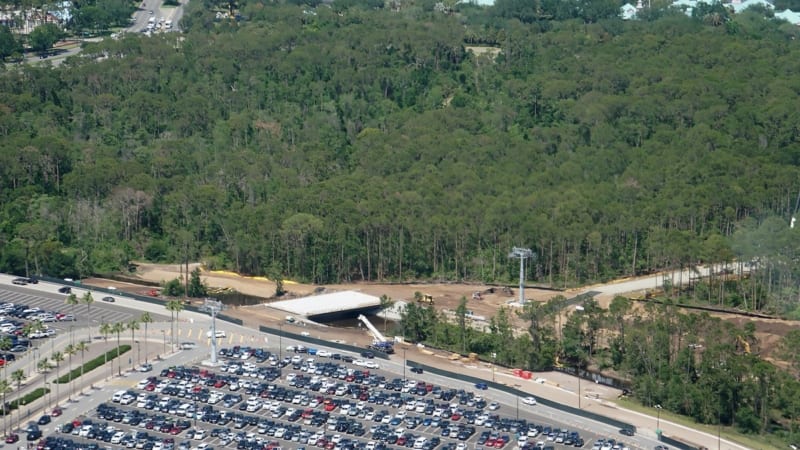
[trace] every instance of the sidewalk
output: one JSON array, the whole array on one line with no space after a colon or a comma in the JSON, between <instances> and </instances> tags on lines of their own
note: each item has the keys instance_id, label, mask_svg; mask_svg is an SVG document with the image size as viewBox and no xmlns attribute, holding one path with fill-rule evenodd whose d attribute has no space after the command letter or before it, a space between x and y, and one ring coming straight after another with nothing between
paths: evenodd
<instances>
[{"instance_id":1,"label":"sidewalk","mask_svg":"<svg viewBox=\"0 0 800 450\"><path fill-rule=\"evenodd\" d=\"M132 343L130 333L121 333L119 345L131 345L131 349L118 358L110 359L110 367L98 367L69 383L60 384L52 382L58 377L62 377L85 363L117 347L116 335L109 335L107 341L99 332L99 327L93 327L92 332L93 339L82 357L80 351L70 358L63 350L72 342L86 341L88 337L86 329L82 329L72 337L67 333L57 335L53 339L33 341L40 344L3 369L13 390L6 394L6 401L12 402L39 388L45 387L45 382L49 385L50 393L41 397L29 405L22 406L23 414L29 415L41 409L49 410L76 395L74 391L81 391L90 387L89 383L93 384L134 370L141 362L154 360L165 355L170 349L163 345L161 329L169 324L153 323L148 326L148 336L144 336L144 330L138 330L134 337L139 343ZM22 369L27 376L22 382L19 391L15 382L11 381L11 373ZM36 370L37 362L46 357L51 364L51 369L46 373ZM53 352L61 352L64 357L57 371L51 359ZM83 388L74 389L74 384Z\"/></svg>"}]
</instances>

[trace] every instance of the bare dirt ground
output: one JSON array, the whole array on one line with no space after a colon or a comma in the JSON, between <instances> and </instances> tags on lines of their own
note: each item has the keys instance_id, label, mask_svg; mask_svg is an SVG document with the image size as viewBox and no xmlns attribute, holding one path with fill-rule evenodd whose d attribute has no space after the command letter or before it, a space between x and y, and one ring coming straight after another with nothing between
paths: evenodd
<instances>
[{"instance_id":1,"label":"bare dirt ground","mask_svg":"<svg viewBox=\"0 0 800 450\"><path fill-rule=\"evenodd\" d=\"M319 286L285 281L284 285L289 297L300 297L322 292L326 293L351 290L377 296L386 295L395 300L413 301L415 292L431 295L438 310L455 310L463 296L467 299L467 307L475 315L489 319L503 306L513 308L518 295L517 288L513 288L513 296L506 293L499 287L494 286L494 293L487 293L491 286L476 284L448 283L403 284L357 283ZM235 290L244 294L267 298L275 293L275 283L262 277L246 277L230 272L205 270L200 263L191 263L188 271L200 268L202 281L209 287ZM740 327L746 322L755 322L758 344L753 347L753 352L781 366L775 351L782 336L798 325L794 322L774 319L761 319L715 313L714 315L733 322ZM240 318L250 325L267 324L275 325L284 319L285 313L259 305L238 307L228 310L226 314ZM178 265L171 265L139 263L135 277L147 282L158 283L182 277L185 270ZM89 284L107 287L113 285L119 289L147 296L153 288L116 281L93 279L84 281ZM555 296L561 294L569 298L578 292L560 292L548 290L526 289L526 299L538 301L546 301ZM336 329L336 333L342 334L341 339L353 343L367 344L371 338L364 331ZM602 307L607 307L613 295L600 294L596 298ZM473 299L473 292L482 292L481 300ZM335 332L327 329L326 334Z\"/></svg>"}]
</instances>

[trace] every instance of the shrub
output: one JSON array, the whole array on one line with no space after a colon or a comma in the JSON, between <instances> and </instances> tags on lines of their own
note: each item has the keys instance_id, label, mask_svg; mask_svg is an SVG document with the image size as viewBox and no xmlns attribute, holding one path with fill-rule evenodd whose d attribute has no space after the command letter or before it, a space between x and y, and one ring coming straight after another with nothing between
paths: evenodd
<instances>
[{"instance_id":1,"label":"shrub","mask_svg":"<svg viewBox=\"0 0 800 450\"><path fill-rule=\"evenodd\" d=\"M98 367L102 366L117 357L117 349L115 348L108 351L104 354L90 360L83 365L83 373L85 374ZM55 380L56 383L62 384L70 382L71 380L79 378L81 375L81 368L80 366ZM131 350L131 345L121 345L119 348L119 354L120 356Z\"/></svg>"}]
</instances>

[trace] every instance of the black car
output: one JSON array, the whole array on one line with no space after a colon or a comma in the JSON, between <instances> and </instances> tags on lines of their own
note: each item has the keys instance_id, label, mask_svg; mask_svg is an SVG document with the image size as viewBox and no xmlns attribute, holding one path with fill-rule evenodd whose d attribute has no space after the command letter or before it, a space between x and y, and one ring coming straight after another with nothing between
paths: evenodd
<instances>
[{"instance_id":1,"label":"black car","mask_svg":"<svg viewBox=\"0 0 800 450\"><path fill-rule=\"evenodd\" d=\"M633 436L635 435L635 431L631 428L623 428L619 430L620 434L627 436Z\"/></svg>"},{"instance_id":2,"label":"black car","mask_svg":"<svg viewBox=\"0 0 800 450\"><path fill-rule=\"evenodd\" d=\"M411 370L412 373L422 374L423 373L423 369L419 367L412 367Z\"/></svg>"},{"instance_id":3,"label":"black car","mask_svg":"<svg viewBox=\"0 0 800 450\"><path fill-rule=\"evenodd\" d=\"M42 436L42 432L39 430L33 430L27 433L27 440L30 441L34 441L40 439Z\"/></svg>"},{"instance_id":4,"label":"black car","mask_svg":"<svg viewBox=\"0 0 800 450\"><path fill-rule=\"evenodd\" d=\"M16 278L12 280L12 283L16 285L26 285L28 284L27 279L23 278Z\"/></svg>"},{"instance_id":5,"label":"black car","mask_svg":"<svg viewBox=\"0 0 800 450\"><path fill-rule=\"evenodd\" d=\"M64 286L58 289L59 294L60 293L65 294L71 294L71 287L67 286Z\"/></svg>"},{"instance_id":6,"label":"black car","mask_svg":"<svg viewBox=\"0 0 800 450\"><path fill-rule=\"evenodd\" d=\"M102 301L106 302L113 303L115 302L115 298L110 296L106 296L102 298Z\"/></svg>"},{"instance_id":7,"label":"black car","mask_svg":"<svg viewBox=\"0 0 800 450\"><path fill-rule=\"evenodd\" d=\"M51 417L48 415L43 415L37 420L38 425L46 425L50 423L51 421Z\"/></svg>"},{"instance_id":8,"label":"black car","mask_svg":"<svg viewBox=\"0 0 800 450\"><path fill-rule=\"evenodd\" d=\"M373 353L369 351L364 351L366 352L361 352L361 356L364 358L370 359L374 358L374 353Z\"/></svg>"}]
</instances>

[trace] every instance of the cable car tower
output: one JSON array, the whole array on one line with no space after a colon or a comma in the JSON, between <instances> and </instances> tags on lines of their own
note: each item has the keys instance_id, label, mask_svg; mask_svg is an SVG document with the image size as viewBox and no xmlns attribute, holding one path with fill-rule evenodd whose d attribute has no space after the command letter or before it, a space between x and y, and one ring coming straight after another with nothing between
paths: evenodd
<instances>
[{"instance_id":1,"label":"cable car tower","mask_svg":"<svg viewBox=\"0 0 800 450\"><path fill-rule=\"evenodd\" d=\"M525 278L524 265L525 259L531 259L535 256L531 249L513 247L509 254L509 258L519 258L520 262L519 283L519 301L520 305L525 305L525 300L524 292Z\"/></svg>"}]
</instances>

